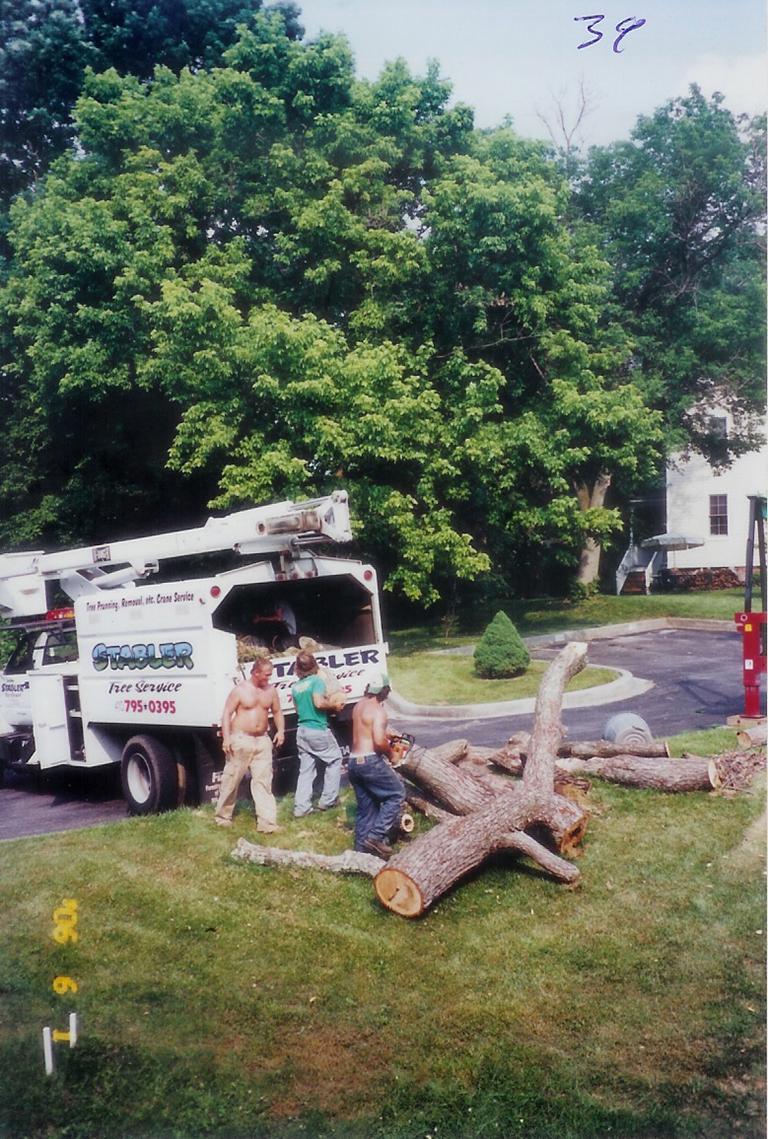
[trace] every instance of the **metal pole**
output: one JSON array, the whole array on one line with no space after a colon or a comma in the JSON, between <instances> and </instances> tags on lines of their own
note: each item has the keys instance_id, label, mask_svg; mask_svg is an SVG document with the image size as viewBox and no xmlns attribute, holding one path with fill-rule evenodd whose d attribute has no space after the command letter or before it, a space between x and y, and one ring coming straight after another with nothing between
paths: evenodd
<instances>
[{"instance_id":1,"label":"metal pole","mask_svg":"<svg viewBox=\"0 0 768 1139\"><path fill-rule=\"evenodd\" d=\"M756 522L756 496L749 496L749 519L745 565L745 580L744 609L746 613L752 611L752 595L754 548L754 533Z\"/></svg>"}]
</instances>

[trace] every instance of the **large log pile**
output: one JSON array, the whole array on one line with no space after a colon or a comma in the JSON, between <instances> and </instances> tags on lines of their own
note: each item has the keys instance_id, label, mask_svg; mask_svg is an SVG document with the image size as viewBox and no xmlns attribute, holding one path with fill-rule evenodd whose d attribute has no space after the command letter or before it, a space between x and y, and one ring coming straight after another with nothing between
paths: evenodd
<instances>
[{"instance_id":1,"label":"large log pile","mask_svg":"<svg viewBox=\"0 0 768 1139\"><path fill-rule=\"evenodd\" d=\"M514 736L502 750L472 747L463 739L432 749L414 747L397 769L406 782L408 813L421 812L438 824L408 843L386 863L373 856L348 852L337 857L262 847L240 839L232 857L268 865L290 865L373 876L375 892L383 905L406 918L420 916L452 887L497 851L513 851L531 859L557 880L572 886L579 882L580 872L570 859L577 854L589 820L584 804L590 776L636 787L673 792L704 790L727 794L747 786L757 770L765 766L764 751L751 758L738 753L712 758L691 756L673 760L664 741L631 744L604 742L564 744L560 710L565 684L587 663L587 645L571 642L551 663L540 682L532 731Z\"/></svg>"},{"instance_id":2,"label":"large log pile","mask_svg":"<svg viewBox=\"0 0 768 1139\"><path fill-rule=\"evenodd\" d=\"M574 642L565 647L546 670L539 687L533 725L521 779L497 791L458 768L448 778L445 761L420 750L408 757L399 770L410 779L416 779L458 817L447 819L409 844L384 866L373 881L378 898L388 908L408 918L421 915L452 886L498 850L514 850L527 855L560 880L574 885L580 877L577 866L560 856L572 850L583 837L588 817L573 801L555 791L555 757L562 738L561 709L564 686L587 662L587 645Z\"/></svg>"}]
</instances>

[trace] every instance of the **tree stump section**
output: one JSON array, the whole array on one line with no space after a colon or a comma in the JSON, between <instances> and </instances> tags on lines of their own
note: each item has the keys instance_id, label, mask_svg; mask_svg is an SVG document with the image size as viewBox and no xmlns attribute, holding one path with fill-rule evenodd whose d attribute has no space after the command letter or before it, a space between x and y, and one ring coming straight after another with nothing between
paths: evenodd
<instances>
[{"instance_id":1,"label":"tree stump section","mask_svg":"<svg viewBox=\"0 0 768 1139\"><path fill-rule=\"evenodd\" d=\"M565 882L578 882L579 871L525 832L540 827L554 837L560 850L569 849L582 837L588 819L575 804L554 792L555 756L562 737L561 708L564 686L587 662L587 645L574 642L565 647L549 666L540 683L527 760L521 782L496 795L481 786L470 793L473 799L484 797L485 801L460 818L444 821L393 857L373 880L377 895L384 906L405 917L418 917L459 880L480 865L490 855L502 849L522 849ZM470 794L461 780L460 792L462 799ZM454 775L464 776L464 772L454 771Z\"/></svg>"}]
</instances>

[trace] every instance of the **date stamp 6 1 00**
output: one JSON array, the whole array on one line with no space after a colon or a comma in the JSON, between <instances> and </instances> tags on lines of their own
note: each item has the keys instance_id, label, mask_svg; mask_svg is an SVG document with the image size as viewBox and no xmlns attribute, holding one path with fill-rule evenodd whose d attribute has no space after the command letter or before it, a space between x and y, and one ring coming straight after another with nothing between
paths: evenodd
<instances>
[{"instance_id":1,"label":"date stamp 6 1 00","mask_svg":"<svg viewBox=\"0 0 768 1139\"><path fill-rule=\"evenodd\" d=\"M64 898L61 903L53 912L54 926L52 936L59 944L76 943L80 937L76 928L78 921L78 901L73 898ZM68 1029L63 1030L47 1027L43 1028L43 1042L45 1069L47 1076L54 1072L54 1044L68 1043L70 1049L75 1047L77 1040L77 1012L69 1012ZM59 974L53 978L52 986L53 990L59 996L78 993L78 983L68 974Z\"/></svg>"}]
</instances>

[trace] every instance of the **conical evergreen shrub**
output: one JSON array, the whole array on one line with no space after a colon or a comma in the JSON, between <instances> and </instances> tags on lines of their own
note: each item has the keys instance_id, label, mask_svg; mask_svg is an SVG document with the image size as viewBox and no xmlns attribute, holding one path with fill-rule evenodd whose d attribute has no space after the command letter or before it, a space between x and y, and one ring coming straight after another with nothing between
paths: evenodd
<instances>
[{"instance_id":1,"label":"conical evergreen shrub","mask_svg":"<svg viewBox=\"0 0 768 1139\"><path fill-rule=\"evenodd\" d=\"M475 673L482 678L495 679L515 677L524 673L530 662L530 655L514 624L503 611L499 611L488 626L475 648L474 657Z\"/></svg>"}]
</instances>

